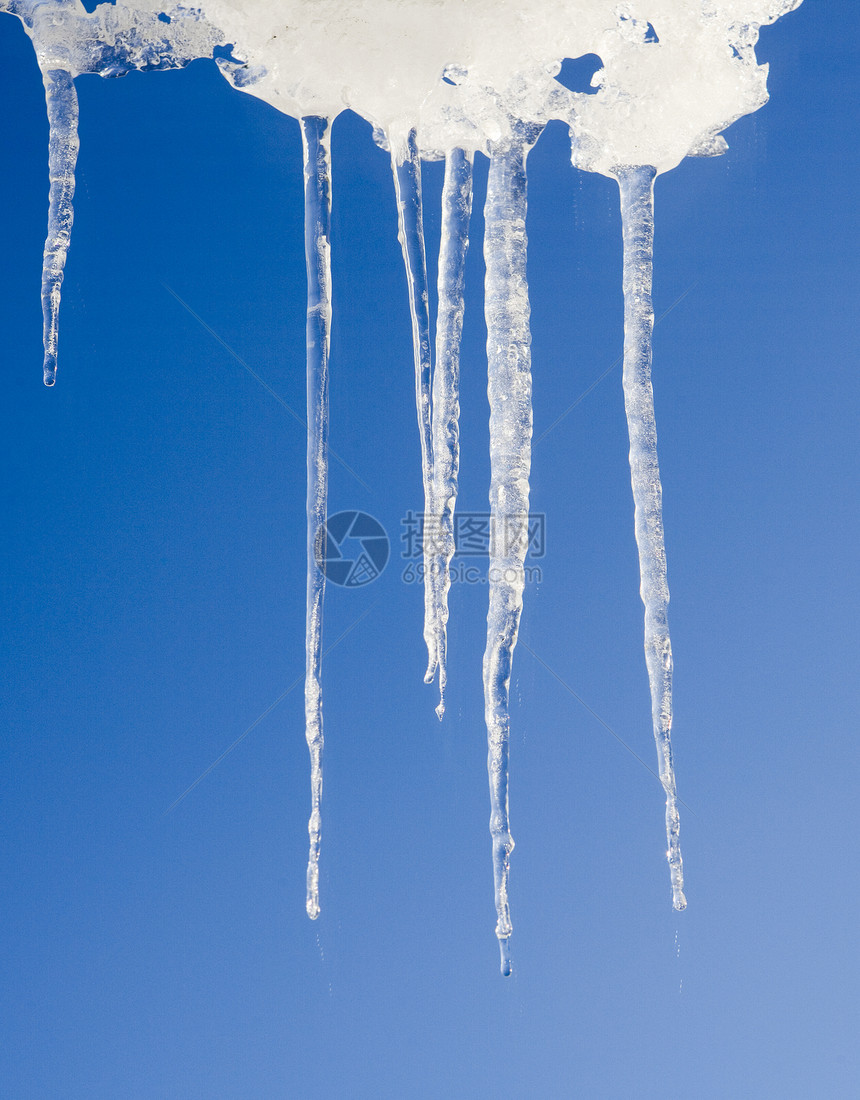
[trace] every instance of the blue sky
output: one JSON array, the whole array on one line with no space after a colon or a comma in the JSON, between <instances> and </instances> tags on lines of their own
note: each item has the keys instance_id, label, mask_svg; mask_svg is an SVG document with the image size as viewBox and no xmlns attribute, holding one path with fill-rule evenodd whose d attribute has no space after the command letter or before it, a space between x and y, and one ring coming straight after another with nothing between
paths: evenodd
<instances>
[{"instance_id":1,"label":"blue sky","mask_svg":"<svg viewBox=\"0 0 860 1100\"><path fill-rule=\"evenodd\" d=\"M758 56L771 62L771 103L730 130L725 158L687 161L657 183L655 386L663 481L676 678L676 753L689 910L671 911L659 784L633 754L654 765L619 367L581 399L621 353L620 230L615 184L571 170L563 129L551 127L531 155L529 223L536 439L570 406L576 406L534 446L532 508L548 516L541 582L529 586L512 686L513 978L501 979L495 942L481 676L487 588L463 583L451 593L449 712L440 726L423 680L422 593L402 580L401 518L422 501L407 308L388 161L357 117L334 123L332 446L365 484L334 464L329 510L361 509L378 518L392 537L392 557L381 579L357 591L329 588L326 611L325 667L326 766L320 921L304 916L308 773L300 687L294 689L176 806L173 802L303 674L304 431L285 407L304 408L304 292L299 127L228 86L209 62L178 73L79 78L82 141L73 243L64 284L58 386L42 388L39 276L47 196L45 103L32 52L16 19L0 18L2 105L3 556L2 1043L0 1090L7 1097L104 1098L846 1096L856 1080L856 862L858 690L856 222L851 5L810 1L763 34ZM461 507L484 510L489 476L480 238L486 163L479 160L463 359ZM438 238L439 166L425 170L428 241Z\"/></svg>"}]
</instances>

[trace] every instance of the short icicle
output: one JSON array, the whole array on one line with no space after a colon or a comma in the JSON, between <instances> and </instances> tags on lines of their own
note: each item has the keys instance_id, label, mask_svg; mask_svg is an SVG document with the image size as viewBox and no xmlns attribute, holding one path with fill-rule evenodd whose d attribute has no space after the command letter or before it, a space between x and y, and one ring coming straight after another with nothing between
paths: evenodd
<instances>
[{"instance_id":1,"label":"short icicle","mask_svg":"<svg viewBox=\"0 0 860 1100\"><path fill-rule=\"evenodd\" d=\"M669 598L662 512L662 490L659 471L651 373L653 316L651 295L653 252L653 187L656 171L652 166L628 166L614 171L620 187L623 236L623 280L625 327L623 370L623 387L630 443L629 455L635 510L635 534L639 555L642 599L645 607L645 653L651 693L653 725L657 749L660 779L666 795L667 852L675 910L683 910L687 905L683 890L683 869L679 838L679 818L671 742L672 712L672 654L667 615Z\"/></svg>"},{"instance_id":2,"label":"short icicle","mask_svg":"<svg viewBox=\"0 0 860 1100\"><path fill-rule=\"evenodd\" d=\"M72 73L62 68L46 68L42 73L45 90L49 125L49 176L50 180L48 229L44 252L42 275L43 338L44 350L43 379L46 386L55 385L57 368L59 311L65 264L70 243L74 212L75 170L79 148L78 127L78 101Z\"/></svg>"},{"instance_id":3,"label":"short icicle","mask_svg":"<svg viewBox=\"0 0 860 1100\"><path fill-rule=\"evenodd\" d=\"M490 590L486 648L483 669L491 811L490 828L492 839L497 925L503 975L511 974L510 939L512 928L508 893L510 856L514 846L509 823L508 768L509 746L509 691L513 657L523 603L524 561L528 543L529 480L532 424L529 304L526 271L526 145L520 140L505 148L492 151L485 209L485 311L488 333L488 393L490 405L491 513Z\"/></svg>"},{"instance_id":4,"label":"short icicle","mask_svg":"<svg viewBox=\"0 0 860 1100\"><path fill-rule=\"evenodd\" d=\"M464 278L472 200L472 154L456 148L446 155L442 202L442 220L438 275L438 309L436 331L436 359L432 388L433 494L434 507L431 576L433 581L435 645L438 667L440 700L436 712L441 721L444 713L447 676L447 633L450 562L455 551L454 514L458 489L459 453L459 394L460 350L464 311Z\"/></svg>"},{"instance_id":5,"label":"short icicle","mask_svg":"<svg viewBox=\"0 0 860 1100\"><path fill-rule=\"evenodd\" d=\"M423 536L424 598L425 605L424 636L428 651L428 664L424 682L432 683L437 667L434 585L431 570L431 550L434 534L426 519L436 514L433 504L433 437L431 418L431 381L432 371L428 288L421 183L421 166L416 133L413 127L404 138L391 133L389 138L398 214L398 234L402 250L407 280L413 340L416 404L420 435L424 499Z\"/></svg>"},{"instance_id":6,"label":"short icicle","mask_svg":"<svg viewBox=\"0 0 860 1100\"><path fill-rule=\"evenodd\" d=\"M306 116L301 121L304 160L305 240L307 275L306 369L307 373L307 582L305 706L306 736L310 755L312 808L308 826L310 846L307 873L307 914L313 920L319 915L319 861L321 838L322 758L324 744L322 714L321 670L322 658L322 628L325 576L317 564L318 543L324 536L328 482L328 406L331 303L330 218L331 203L330 126L326 117Z\"/></svg>"}]
</instances>

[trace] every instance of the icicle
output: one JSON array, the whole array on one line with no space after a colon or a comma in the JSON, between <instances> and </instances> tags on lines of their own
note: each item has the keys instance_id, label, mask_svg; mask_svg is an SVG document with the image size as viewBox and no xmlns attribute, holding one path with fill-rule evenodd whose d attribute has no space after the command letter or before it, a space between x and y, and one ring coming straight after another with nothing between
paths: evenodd
<instances>
[{"instance_id":1,"label":"icicle","mask_svg":"<svg viewBox=\"0 0 860 1100\"><path fill-rule=\"evenodd\" d=\"M672 709L672 656L667 615L669 597L662 513L662 491L659 471L651 373L653 316L651 295L653 246L653 185L657 170L648 165L616 168L615 173L620 189L624 248L623 275L625 322L623 384L630 443L629 453L635 510L635 534L639 552L642 600L645 606L645 653L651 692L653 725L657 749L660 778L666 794L667 851L675 910L686 908L679 837L679 819L671 743Z\"/></svg>"},{"instance_id":2,"label":"icicle","mask_svg":"<svg viewBox=\"0 0 860 1100\"><path fill-rule=\"evenodd\" d=\"M488 393L490 405L491 511L490 596L486 649L483 664L485 711L488 739L488 766L491 800L491 829L497 918L496 932L500 945L502 974L511 972L509 940L512 930L508 894L510 855L514 846L508 821L509 688L513 656L523 602L525 555L528 543L529 477L532 426L529 304L526 272L526 148L521 140L491 156L485 211L485 313L488 331Z\"/></svg>"},{"instance_id":3,"label":"icicle","mask_svg":"<svg viewBox=\"0 0 860 1100\"><path fill-rule=\"evenodd\" d=\"M304 162L305 205L305 243L307 274L306 368L307 372L307 590L305 707L306 737L310 754L312 807L308 827L310 844L307 874L307 914L313 920L319 915L319 860L321 837L322 758L324 742L322 719L321 667L322 655L322 624L325 578L316 563L316 550L325 530L328 480L328 400L331 299L330 228L331 190L329 121L322 117L308 116L301 119Z\"/></svg>"},{"instance_id":4,"label":"icicle","mask_svg":"<svg viewBox=\"0 0 860 1100\"><path fill-rule=\"evenodd\" d=\"M405 139L389 136L398 213L398 234L402 249L407 279L413 339L416 403L420 434L424 504L423 552L425 613L424 636L428 651L428 664L424 682L432 682L437 666L434 584L431 568L431 549L434 534L426 521L436 513L433 504L433 443L431 419L431 356L428 284L423 223L420 158L417 146L416 131L411 129Z\"/></svg>"},{"instance_id":5,"label":"icicle","mask_svg":"<svg viewBox=\"0 0 860 1100\"><path fill-rule=\"evenodd\" d=\"M56 379L59 311L65 263L70 243L73 218L73 199L75 187L75 168L79 148L78 129L78 102L72 75L66 69L52 68L43 71L49 126L49 172L50 182L48 228L43 261L42 282L43 332L44 354L43 379L46 386L53 386Z\"/></svg>"},{"instance_id":6,"label":"icicle","mask_svg":"<svg viewBox=\"0 0 860 1100\"><path fill-rule=\"evenodd\" d=\"M438 310L436 332L436 360L432 389L433 481L433 542L430 574L433 581L435 645L438 666L440 701L436 711L441 721L444 713L447 676L447 643L448 595L450 587L450 562L455 550L453 518L458 488L459 448L459 393L460 349L464 309L463 287L472 199L472 154L454 148L446 157L442 202L442 220L438 275Z\"/></svg>"}]
</instances>

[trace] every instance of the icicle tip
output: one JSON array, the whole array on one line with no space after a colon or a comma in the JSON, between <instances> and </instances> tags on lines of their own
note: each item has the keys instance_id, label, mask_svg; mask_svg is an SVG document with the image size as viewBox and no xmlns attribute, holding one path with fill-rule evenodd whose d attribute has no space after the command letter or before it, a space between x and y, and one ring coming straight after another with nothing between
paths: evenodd
<instances>
[{"instance_id":1,"label":"icicle tip","mask_svg":"<svg viewBox=\"0 0 860 1100\"><path fill-rule=\"evenodd\" d=\"M512 973L512 962L510 944L510 937L499 937L500 959L500 969L503 977L509 977Z\"/></svg>"}]
</instances>

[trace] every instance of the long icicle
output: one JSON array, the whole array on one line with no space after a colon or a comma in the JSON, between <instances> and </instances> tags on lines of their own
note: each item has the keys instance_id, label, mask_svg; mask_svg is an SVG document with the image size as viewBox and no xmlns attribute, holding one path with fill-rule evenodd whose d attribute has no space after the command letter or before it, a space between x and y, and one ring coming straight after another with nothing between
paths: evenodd
<instances>
[{"instance_id":1,"label":"long icicle","mask_svg":"<svg viewBox=\"0 0 860 1100\"><path fill-rule=\"evenodd\" d=\"M48 227L43 259L42 280L43 334L44 353L43 378L45 385L52 386L56 382L59 312L64 269L71 238L76 161L79 149L78 126L78 101L72 75L67 69L51 68L43 71L49 127L49 172L50 182Z\"/></svg>"},{"instance_id":2,"label":"long icicle","mask_svg":"<svg viewBox=\"0 0 860 1100\"><path fill-rule=\"evenodd\" d=\"M433 440L431 418L431 377L432 371L428 289L421 186L421 168L416 133L413 127L405 138L390 134L391 157L398 213L398 235L402 250L407 280L412 329L415 377L416 406L420 433L424 508L423 538L424 600L425 605L424 636L428 652L428 663L424 682L432 682L437 666L434 585L431 569L431 549L434 533L428 528L427 519L435 514L433 503Z\"/></svg>"},{"instance_id":3,"label":"long icicle","mask_svg":"<svg viewBox=\"0 0 860 1100\"><path fill-rule=\"evenodd\" d=\"M666 795L667 858L669 862L674 908L682 911L687 905L683 890L683 869L679 838L679 818L671 742L672 712L672 654L667 615L669 596L662 512L662 499L651 376L653 315L651 294L653 254L653 186L657 171L651 166L620 167L614 172L620 187L624 253L623 278L625 331L623 367L623 387L630 443L629 457L635 509L635 534L639 555L641 584L640 591L645 608L645 653L651 693L653 726L661 781Z\"/></svg>"},{"instance_id":4,"label":"long icicle","mask_svg":"<svg viewBox=\"0 0 860 1100\"><path fill-rule=\"evenodd\" d=\"M308 826L310 847L307 874L307 914L313 920L319 915L319 861L321 838L322 757L324 744L321 682L323 605L326 578L317 564L317 554L326 519L328 480L328 408L331 301L330 216L331 206L330 128L328 119L309 115L301 119L304 165L305 219L305 244L307 275L306 369L307 373L307 585L305 708L306 737L310 755L312 808Z\"/></svg>"},{"instance_id":5,"label":"long icicle","mask_svg":"<svg viewBox=\"0 0 860 1100\"><path fill-rule=\"evenodd\" d=\"M490 405L491 512L490 591L486 646L483 669L491 809L490 828L492 839L497 926L503 976L511 973L510 940L512 929L508 894L510 858L514 845L510 830L508 798L509 692L513 656L523 603L524 560L528 544L529 479L532 424L529 304L526 272L526 147L520 140L491 156L485 211L485 311L488 333L488 393Z\"/></svg>"},{"instance_id":6,"label":"long icicle","mask_svg":"<svg viewBox=\"0 0 860 1100\"><path fill-rule=\"evenodd\" d=\"M438 276L438 309L436 331L436 360L432 388L433 494L434 513L431 570L434 598L435 651L437 655L440 701L435 711L441 720L444 714L447 677L447 643L448 595L450 587L450 562L455 551L454 514L458 489L459 451L459 397L460 351L464 311L464 278L472 200L472 154L456 148L446 155L442 202L442 218Z\"/></svg>"}]
</instances>

